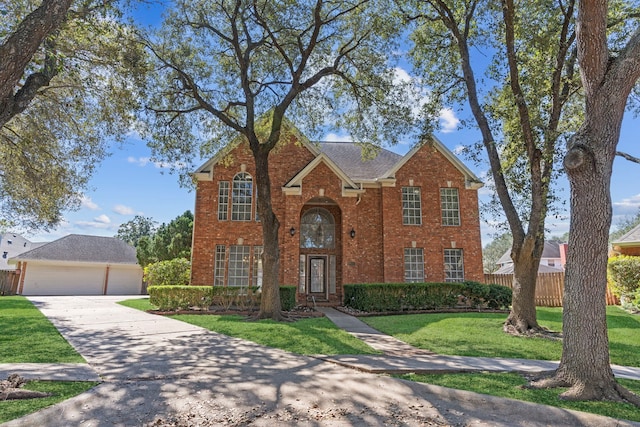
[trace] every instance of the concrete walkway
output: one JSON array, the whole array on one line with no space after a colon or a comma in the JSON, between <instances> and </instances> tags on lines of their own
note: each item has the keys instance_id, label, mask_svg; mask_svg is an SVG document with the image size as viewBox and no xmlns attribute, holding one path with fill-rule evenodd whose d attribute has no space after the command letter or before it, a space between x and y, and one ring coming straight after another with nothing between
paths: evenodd
<instances>
[{"instance_id":1,"label":"concrete walkway","mask_svg":"<svg viewBox=\"0 0 640 427\"><path fill-rule=\"evenodd\" d=\"M322 359L297 355L208 331L182 322L121 306L115 303L128 297L101 296L97 297L32 297L32 301L84 358L102 383L86 393L2 426L247 426L380 426L384 425L429 426L640 426L640 424L595 415L395 379L358 370L374 372L381 366L396 364L396 370L417 366L413 360L437 362L439 355L406 353L411 357L387 356L368 358L352 355L349 363L340 357ZM391 339L365 328L349 316L341 321L353 322L349 329L376 344L386 346L386 352L393 352ZM466 363L470 361L450 359L441 363L451 370L455 363ZM59 379L62 372L70 373L77 367L65 366L61 371L49 373ZM330 312L331 319L338 322L341 315ZM360 369L356 370L339 365L347 365Z\"/></svg>"},{"instance_id":2,"label":"concrete walkway","mask_svg":"<svg viewBox=\"0 0 640 427\"><path fill-rule=\"evenodd\" d=\"M483 371L492 372L505 372L536 373L554 370L558 367L558 361L543 361L537 360L473 357L438 355L428 351L417 349L397 339L381 333L355 317L344 313L333 308L321 308L320 311L337 326L365 342L373 348L382 352L381 356L358 355L358 356L343 355L323 357L325 360L358 369L366 372L379 373L431 373ZM640 380L640 368L612 365L612 369L616 377L636 380Z\"/></svg>"}]
</instances>

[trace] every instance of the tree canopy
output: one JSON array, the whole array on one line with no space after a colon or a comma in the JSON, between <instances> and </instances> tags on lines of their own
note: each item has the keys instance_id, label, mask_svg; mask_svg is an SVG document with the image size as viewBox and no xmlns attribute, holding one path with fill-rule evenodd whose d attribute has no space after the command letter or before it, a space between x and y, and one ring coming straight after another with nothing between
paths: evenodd
<instances>
[{"instance_id":1,"label":"tree canopy","mask_svg":"<svg viewBox=\"0 0 640 427\"><path fill-rule=\"evenodd\" d=\"M263 229L263 280L260 317L280 318L278 222L272 208L268 156L281 139L284 120L293 118L308 135L325 130L327 123L350 131L355 141L395 143L411 127L405 126L413 118L411 105L402 97L404 86L397 76L389 57L396 45L392 37L400 28L388 12L388 2L360 0L352 1L301 0L282 2L263 0L216 0L208 2L181 0L175 3L159 31L145 38L145 43L153 58L153 70L140 85L148 112L141 118L148 123L148 140L156 156L168 162L192 162L198 155L207 157L233 137L241 136L248 144L255 160L255 181L258 197L257 207Z\"/></svg>"},{"instance_id":2,"label":"tree canopy","mask_svg":"<svg viewBox=\"0 0 640 427\"><path fill-rule=\"evenodd\" d=\"M0 215L13 225L32 230L47 230L59 223L64 210L78 208L82 195L95 168L107 153L108 140L123 138L132 126L136 101L130 95L130 80L125 69L137 63L141 53L135 44L121 44L122 40L129 30L117 21L117 12L110 1L74 0L46 0L38 7L26 0L14 0L2 4L3 18L0 25Z\"/></svg>"}]
</instances>

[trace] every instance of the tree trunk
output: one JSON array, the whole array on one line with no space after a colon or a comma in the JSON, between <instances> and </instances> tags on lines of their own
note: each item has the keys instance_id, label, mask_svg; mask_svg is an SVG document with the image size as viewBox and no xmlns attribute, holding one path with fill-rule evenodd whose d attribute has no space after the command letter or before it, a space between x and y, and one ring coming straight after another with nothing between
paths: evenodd
<instances>
[{"instance_id":1,"label":"tree trunk","mask_svg":"<svg viewBox=\"0 0 640 427\"><path fill-rule=\"evenodd\" d=\"M514 239L513 245L514 249L514 254L512 255L514 266L512 308L504 326L504 331L513 334L528 334L538 332L541 330L537 322L537 317L535 299L535 294L538 269L540 263L541 251L540 247L544 244L543 240L537 244L535 238L525 237L524 241L518 246Z\"/></svg>"},{"instance_id":2,"label":"tree trunk","mask_svg":"<svg viewBox=\"0 0 640 427\"><path fill-rule=\"evenodd\" d=\"M538 387L570 386L560 397L572 400L592 400L637 401L636 397L623 390L615 381L609 359L609 348L606 319L606 302L605 298L607 281L608 237L612 214L610 194L610 177L624 109L616 105L615 96L602 96L589 108L585 123L574 137L564 161L571 188L571 220L565 277L565 287L563 305L563 352L559 367L552 378L532 384Z\"/></svg>"},{"instance_id":3,"label":"tree trunk","mask_svg":"<svg viewBox=\"0 0 640 427\"><path fill-rule=\"evenodd\" d=\"M257 318L268 318L276 320L282 320L279 286L279 270L280 260L278 235L279 231L279 222L273 210L271 199L271 188L268 163L269 152L259 147L253 151L256 165L256 185L258 192L257 206L263 231L263 253L262 257L263 267L263 277L260 309Z\"/></svg>"}]
</instances>

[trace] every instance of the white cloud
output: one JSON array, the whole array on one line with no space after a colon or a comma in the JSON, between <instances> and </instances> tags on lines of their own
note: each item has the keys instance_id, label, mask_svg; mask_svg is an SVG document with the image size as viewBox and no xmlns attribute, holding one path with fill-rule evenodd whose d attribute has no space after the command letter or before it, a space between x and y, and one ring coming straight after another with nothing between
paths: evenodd
<instances>
[{"instance_id":1,"label":"white cloud","mask_svg":"<svg viewBox=\"0 0 640 427\"><path fill-rule=\"evenodd\" d=\"M110 218L107 215L103 214L95 218L94 219L95 222L103 224L110 224L111 222Z\"/></svg>"},{"instance_id":2,"label":"white cloud","mask_svg":"<svg viewBox=\"0 0 640 427\"><path fill-rule=\"evenodd\" d=\"M331 133L326 134L322 139L323 141L332 142L353 142L353 140L350 135L346 134L338 134L330 132Z\"/></svg>"},{"instance_id":3,"label":"white cloud","mask_svg":"<svg viewBox=\"0 0 640 427\"><path fill-rule=\"evenodd\" d=\"M152 164L155 168L160 169L182 169L187 167L187 164L183 162L176 162L172 163L159 161L154 161L148 157L140 157L136 158L130 155L126 160L130 163L136 164L141 167L145 167L149 164Z\"/></svg>"},{"instance_id":4,"label":"white cloud","mask_svg":"<svg viewBox=\"0 0 640 427\"><path fill-rule=\"evenodd\" d=\"M636 194L636 195L623 199L620 201L612 203L615 215L623 217L627 215L632 216L636 214L640 208L640 194Z\"/></svg>"},{"instance_id":5,"label":"white cloud","mask_svg":"<svg viewBox=\"0 0 640 427\"><path fill-rule=\"evenodd\" d=\"M444 133L448 133L456 131L461 121L456 117L455 113L452 109L448 108L443 108L445 109L440 110L439 121L440 126L440 130Z\"/></svg>"},{"instance_id":6,"label":"white cloud","mask_svg":"<svg viewBox=\"0 0 640 427\"><path fill-rule=\"evenodd\" d=\"M113 208L113 212L117 213L121 215L131 215L135 214L135 212L133 208L127 206L121 205L117 205Z\"/></svg>"},{"instance_id":7,"label":"white cloud","mask_svg":"<svg viewBox=\"0 0 640 427\"><path fill-rule=\"evenodd\" d=\"M81 206L88 209L93 210L98 210L100 209L98 205L94 202L93 202L91 198L83 195L81 198Z\"/></svg>"}]
</instances>

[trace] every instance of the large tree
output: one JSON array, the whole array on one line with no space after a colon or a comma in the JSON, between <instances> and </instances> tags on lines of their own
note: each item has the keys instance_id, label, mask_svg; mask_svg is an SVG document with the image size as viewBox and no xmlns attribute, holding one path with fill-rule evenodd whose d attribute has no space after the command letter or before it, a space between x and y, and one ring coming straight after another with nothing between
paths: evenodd
<instances>
[{"instance_id":1,"label":"large tree","mask_svg":"<svg viewBox=\"0 0 640 427\"><path fill-rule=\"evenodd\" d=\"M578 59L585 95L585 118L579 130L571 140L564 162L571 189L571 220L563 305L563 350L560 366L552 378L539 382L537 386L557 386L570 387L561 396L567 399L628 400L638 405L640 400L617 384L610 366L606 317L605 295L607 283L608 234L612 216L612 207L610 193L610 180L623 117L629 95L640 77L640 31L637 27L629 34L621 48L614 50L608 29L608 2L604 0L584 0L578 3L578 28L577 35Z\"/></svg>"},{"instance_id":2,"label":"large tree","mask_svg":"<svg viewBox=\"0 0 640 427\"><path fill-rule=\"evenodd\" d=\"M391 144L405 131L399 125L411 117L410 106L394 97L394 74L387 57L395 49L386 36L399 28L386 11L388 4L380 1L295 0L283 2L267 0L215 0L207 2L179 0L168 14L159 32L146 40L146 45L156 60L156 71L144 88L148 107L147 116L155 155L169 161L189 162L197 155L208 156L233 136L240 136L247 142L254 157L256 170L257 208L263 230L263 279L260 317L281 319L279 292L279 222L272 209L268 156L281 139L286 116L301 118L296 124L308 130L318 130L331 113L335 113L335 125L348 127L356 140L379 142L384 137ZM382 113L384 120L377 120Z\"/></svg>"},{"instance_id":3,"label":"large tree","mask_svg":"<svg viewBox=\"0 0 640 427\"><path fill-rule=\"evenodd\" d=\"M121 45L120 41L128 30L117 22L110 1L88 0L45 0L39 7L26 0L13 0L1 4L0 38L0 215L13 225L29 229L48 229L60 222L64 210L78 207L92 171L104 155L108 136L119 137L126 135L132 119L130 111L135 103L129 95L129 80L122 64L136 64L140 53L135 45Z\"/></svg>"},{"instance_id":4,"label":"large tree","mask_svg":"<svg viewBox=\"0 0 640 427\"><path fill-rule=\"evenodd\" d=\"M576 117L572 97L580 86L576 70L575 35L573 1L539 0L514 4L514 0L504 0L500 3L478 1L414 0L404 4L406 15L418 25L412 35L414 43L413 58L425 84L433 89L433 101L450 105L467 102L490 164L492 183L512 238L511 257L514 263L513 304L504 328L509 332L524 333L539 331L535 306L535 285L545 237L545 221L553 195L552 182L557 169L558 153L567 133L575 129L573 121L565 119Z\"/></svg>"}]
</instances>

